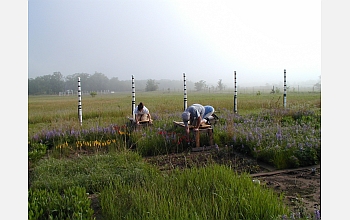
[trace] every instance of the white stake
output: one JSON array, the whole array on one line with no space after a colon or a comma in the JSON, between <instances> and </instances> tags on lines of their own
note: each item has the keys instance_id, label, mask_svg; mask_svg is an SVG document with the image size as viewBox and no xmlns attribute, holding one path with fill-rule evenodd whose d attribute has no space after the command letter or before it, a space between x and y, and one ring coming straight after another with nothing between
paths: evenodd
<instances>
[{"instance_id":1,"label":"white stake","mask_svg":"<svg viewBox=\"0 0 350 220\"><path fill-rule=\"evenodd\" d=\"M135 88L134 75L132 75L132 114L134 121L135 119L135 114L134 116L133 112L135 108Z\"/></svg>"},{"instance_id":2,"label":"white stake","mask_svg":"<svg viewBox=\"0 0 350 220\"><path fill-rule=\"evenodd\" d=\"M287 88L286 83L286 69L284 69L284 93L283 104L285 109L286 107L286 95L287 97L286 90L287 92L286 86Z\"/></svg>"},{"instance_id":3,"label":"white stake","mask_svg":"<svg viewBox=\"0 0 350 220\"><path fill-rule=\"evenodd\" d=\"M234 89L235 87L234 96L234 113L237 113L237 92L236 77L236 71L234 71Z\"/></svg>"},{"instance_id":4,"label":"white stake","mask_svg":"<svg viewBox=\"0 0 350 220\"><path fill-rule=\"evenodd\" d=\"M184 85L184 110L188 109L187 108L187 96L186 81L186 75L187 74L183 73Z\"/></svg>"},{"instance_id":5,"label":"white stake","mask_svg":"<svg viewBox=\"0 0 350 220\"><path fill-rule=\"evenodd\" d=\"M81 86L80 77L78 77L78 116L81 127L82 125L82 112L81 97Z\"/></svg>"}]
</instances>

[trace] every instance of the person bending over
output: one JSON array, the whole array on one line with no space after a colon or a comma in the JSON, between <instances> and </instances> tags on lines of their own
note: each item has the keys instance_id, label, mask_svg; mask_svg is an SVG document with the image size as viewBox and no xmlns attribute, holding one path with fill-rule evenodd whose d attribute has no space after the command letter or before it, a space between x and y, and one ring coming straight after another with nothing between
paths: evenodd
<instances>
[{"instance_id":1,"label":"person bending over","mask_svg":"<svg viewBox=\"0 0 350 220\"><path fill-rule=\"evenodd\" d=\"M134 109L135 120L136 124L139 124L140 121L150 121L148 122L152 123L151 115L147 107L141 102L140 102L138 106Z\"/></svg>"},{"instance_id":2,"label":"person bending over","mask_svg":"<svg viewBox=\"0 0 350 220\"><path fill-rule=\"evenodd\" d=\"M187 134L189 133L189 124L193 126L194 126L194 130L198 130L201 124L204 123L210 123L208 117L212 115L214 113L214 109L213 107L208 105L204 106L200 104L194 104L190 106L182 113L182 119L184 123Z\"/></svg>"}]
</instances>

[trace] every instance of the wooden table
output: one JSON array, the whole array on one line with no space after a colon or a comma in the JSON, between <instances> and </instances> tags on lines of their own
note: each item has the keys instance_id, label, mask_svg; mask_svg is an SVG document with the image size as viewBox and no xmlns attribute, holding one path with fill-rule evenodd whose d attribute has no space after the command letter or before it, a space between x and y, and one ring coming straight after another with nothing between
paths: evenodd
<instances>
[{"instance_id":1,"label":"wooden table","mask_svg":"<svg viewBox=\"0 0 350 220\"><path fill-rule=\"evenodd\" d=\"M213 143L213 129L211 125L203 124L201 124L198 130L193 130L194 126L190 125L189 124L190 133L191 131L196 134L195 135L196 148L192 148L192 151L199 151L204 150L211 149L214 147L215 147ZM200 134L204 134L203 133L208 135L209 137L209 145L211 146L204 147L206 146L201 147L200 142ZM183 122L179 122L173 121L174 125L175 126L179 126L185 128L185 126Z\"/></svg>"},{"instance_id":2,"label":"wooden table","mask_svg":"<svg viewBox=\"0 0 350 220\"><path fill-rule=\"evenodd\" d=\"M130 124L136 128L136 129L140 127L144 127L151 126L154 125L148 120L139 121L139 125L138 123L137 125L133 118L128 118L130 122Z\"/></svg>"}]
</instances>

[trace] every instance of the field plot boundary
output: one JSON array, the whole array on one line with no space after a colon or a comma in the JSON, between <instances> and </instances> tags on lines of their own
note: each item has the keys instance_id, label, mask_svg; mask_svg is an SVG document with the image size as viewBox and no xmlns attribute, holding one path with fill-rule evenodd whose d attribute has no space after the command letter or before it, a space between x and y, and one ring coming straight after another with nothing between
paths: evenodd
<instances>
[{"instance_id":1,"label":"field plot boundary","mask_svg":"<svg viewBox=\"0 0 350 220\"><path fill-rule=\"evenodd\" d=\"M320 169L320 165L319 164L317 165L310 166L304 167L295 168L291 169L275 170L273 170L268 172L264 172L251 174L250 173L251 177L268 176L276 175L278 174L292 172L294 171L309 170L311 171L312 168L315 168ZM266 167L263 165L260 164L258 165L266 169L270 170L270 168Z\"/></svg>"}]
</instances>

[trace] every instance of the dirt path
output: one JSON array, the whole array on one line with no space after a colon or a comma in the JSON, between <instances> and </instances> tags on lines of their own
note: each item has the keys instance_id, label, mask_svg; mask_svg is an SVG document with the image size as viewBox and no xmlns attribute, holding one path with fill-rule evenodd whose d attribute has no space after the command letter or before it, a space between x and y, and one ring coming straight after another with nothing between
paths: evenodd
<instances>
[{"instance_id":1,"label":"dirt path","mask_svg":"<svg viewBox=\"0 0 350 220\"><path fill-rule=\"evenodd\" d=\"M266 185L268 187L274 189L278 193L283 193L285 196L285 202L291 207L293 207L295 213L301 213L301 215L307 213L314 213L315 209L320 210L321 191L320 182L320 165L295 169L280 170L276 171L251 174L252 178L260 181L260 184Z\"/></svg>"}]
</instances>

